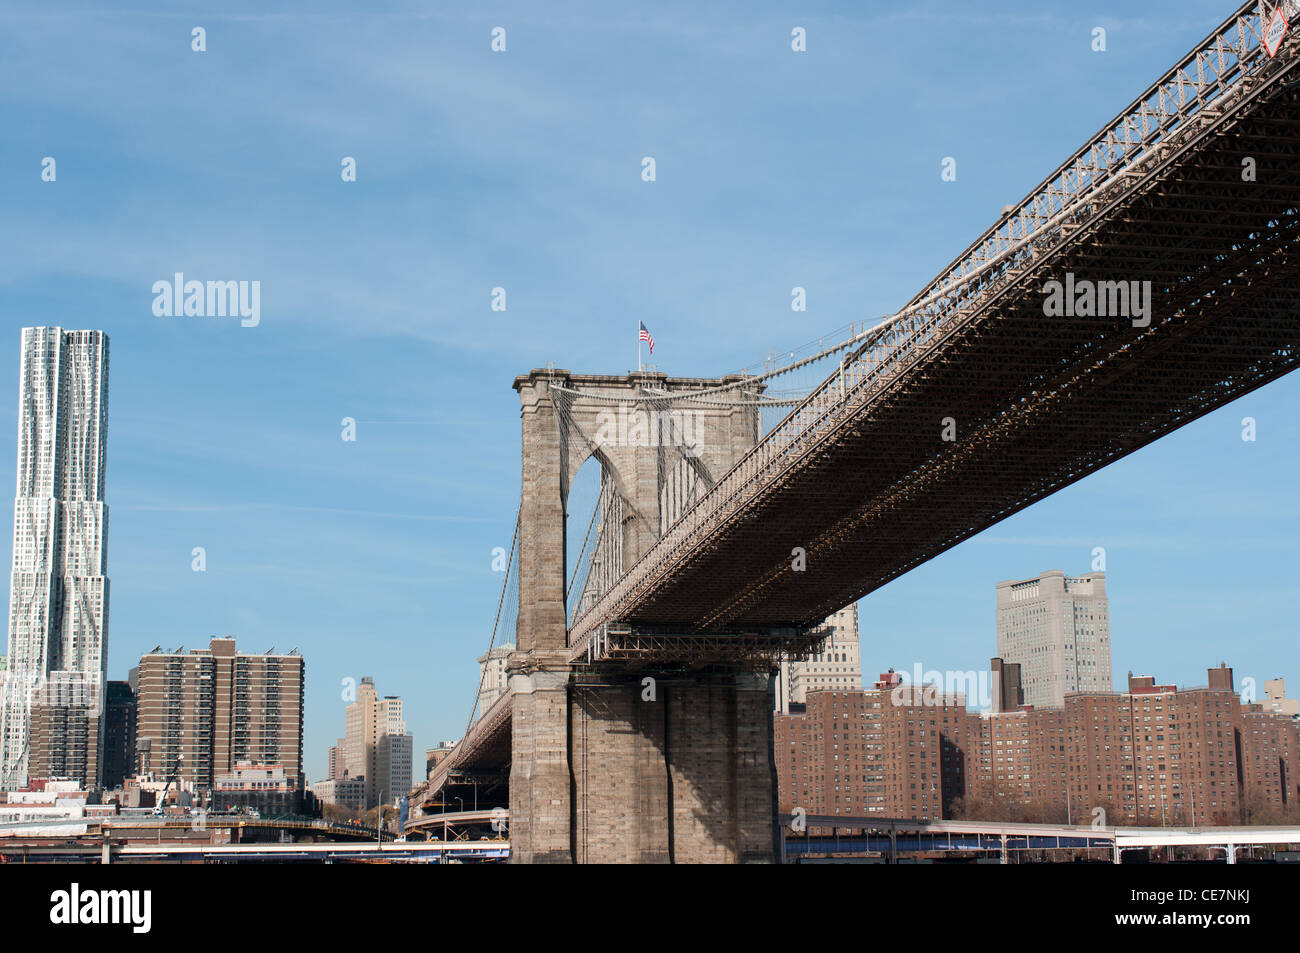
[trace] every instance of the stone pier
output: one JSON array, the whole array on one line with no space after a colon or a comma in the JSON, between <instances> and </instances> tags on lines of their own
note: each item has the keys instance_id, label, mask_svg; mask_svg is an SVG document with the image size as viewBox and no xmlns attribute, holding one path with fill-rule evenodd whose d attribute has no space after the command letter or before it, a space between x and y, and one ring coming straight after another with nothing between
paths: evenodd
<instances>
[{"instance_id":1,"label":"stone pier","mask_svg":"<svg viewBox=\"0 0 1300 953\"><path fill-rule=\"evenodd\" d=\"M596 455L629 510L623 533L624 566L631 566L654 542L673 514L660 512L673 495L665 490L661 448L626 438L627 427L610 413L612 404L559 390L555 386L626 397L647 383L660 390L706 386L722 380L676 379L657 374L616 377L574 376L565 371L536 370L514 382L521 398L523 487L519 533L519 608L516 650L507 665L514 694L510 782L511 862L626 862L647 863L770 862L774 860L775 774L772 756L771 676L726 668L667 672L604 669L572 671L567 663L565 513L570 482L585 460ZM707 481L715 480L757 442L758 423L753 407L717 407L691 411L692 469Z\"/></svg>"},{"instance_id":2,"label":"stone pier","mask_svg":"<svg viewBox=\"0 0 1300 953\"><path fill-rule=\"evenodd\" d=\"M637 674L610 678L582 674L574 676L569 713L574 811L574 859L580 863L713 863L772 862L774 846L774 769L772 757L770 677L715 671L707 674Z\"/></svg>"}]
</instances>

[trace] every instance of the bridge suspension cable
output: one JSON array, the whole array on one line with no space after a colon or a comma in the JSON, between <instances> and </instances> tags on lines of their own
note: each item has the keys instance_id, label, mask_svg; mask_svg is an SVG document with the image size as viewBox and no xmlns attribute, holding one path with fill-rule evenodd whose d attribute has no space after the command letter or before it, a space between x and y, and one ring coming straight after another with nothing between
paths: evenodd
<instances>
[{"instance_id":1,"label":"bridge suspension cable","mask_svg":"<svg viewBox=\"0 0 1300 953\"><path fill-rule=\"evenodd\" d=\"M575 619L601 596L622 573L623 544L622 529L628 507L616 490L615 479L602 467L600 478L600 489L588 530L588 540L594 528L595 539L588 551L586 539L578 556L566 596L566 611L571 621ZM575 583L581 577L582 583L576 600L571 598Z\"/></svg>"},{"instance_id":2,"label":"bridge suspension cable","mask_svg":"<svg viewBox=\"0 0 1300 953\"><path fill-rule=\"evenodd\" d=\"M807 388L801 386L793 389L788 396L770 396L768 383L786 377L818 364L866 339L879 329L880 325L860 330L858 325L849 325L789 352L791 361L777 366L771 357L772 367L752 374L747 367L738 372L736 380L700 388L666 391L652 386L653 377L647 374L641 395L623 395L595 392L552 383L552 389L599 402L627 405L642 404L648 397L674 404L704 402L701 398L715 397L713 406L791 406L802 400ZM814 353L799 356L799 352L809 347L819 348ZM741 396L729 398L714 395L727 395L738 391ZM829 335L835 343L828 346L823 343ZM839 334L846 332L848 336L840 339Z\"/></svg>"},{"instance_id":3,"label":"bridge suspension cable","mask_svg":"<svg viewBox=\"0 0 1300 953\"><path fill-rule=\"evenodd\" d=\"M517 596L518 589L517 554L521 512L521 507L517 510L515 526L510 549L506 564L506 575L503 581L487 651L489 655L495 647L498 632L501 628L501 624L504 610L508 628L512 628L517 622L518 601ZM480 678L466 729L467 735L478 714L479 701L482 696L487 667L483 666L480 672ZM515 594L513 598L507 598L511 592Z\"/></svg>"}]
</instances>

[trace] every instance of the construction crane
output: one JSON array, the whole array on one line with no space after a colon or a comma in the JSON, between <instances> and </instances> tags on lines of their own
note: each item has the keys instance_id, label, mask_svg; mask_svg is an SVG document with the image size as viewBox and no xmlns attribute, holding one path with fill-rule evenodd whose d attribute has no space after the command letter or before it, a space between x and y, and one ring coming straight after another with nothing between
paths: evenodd
<instances>
[{"instance_id":1,"label":"construction crane","mask_svg":"<svg viewBox=\"0 0 1300 953\"><path fill-rule=\"evenodd\" d=\"M173 781L177 779L180 772L180 767L183 760L183 753L179 753L177 757L173 770L169 776L163 789L160 793L153 812L156 816L164 813L165 797Z\"/></svg>"}]
</instances>

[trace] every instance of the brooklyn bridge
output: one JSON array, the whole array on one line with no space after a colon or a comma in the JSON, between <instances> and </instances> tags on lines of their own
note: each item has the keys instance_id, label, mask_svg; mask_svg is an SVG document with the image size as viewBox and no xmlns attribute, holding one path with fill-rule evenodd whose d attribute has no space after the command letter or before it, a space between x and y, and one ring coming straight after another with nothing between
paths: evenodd
<instances>
[{"instance_id":1,"label":"brooklyn bridge","mask_svg":"<svg viewBox=\"0 0 1300 953\"><path fill-rule=\"evenodd\" d=\"M774 860L778 833L772 748L772 671L777 661L817 650L827 616L995 523L1295 368L1300 329L1295 287L1300 268L1300 43L1286 22L1300 16L1300 5L1244 4L1016 204L894 315L755 370L709 379L683 379L652 371L602 376L541 367L517 378L522 430L521 501L492 644L512 643L508 691L473 717L468 732L430 778L427 797L509 804L511 855L516 862L761 862ZM577 470L593 457L600 466L600 493L575 565L567 565L566 506ZM1109 306L1060 307L1063 287L1106 293Z\"/></svg>"}]
</instances>

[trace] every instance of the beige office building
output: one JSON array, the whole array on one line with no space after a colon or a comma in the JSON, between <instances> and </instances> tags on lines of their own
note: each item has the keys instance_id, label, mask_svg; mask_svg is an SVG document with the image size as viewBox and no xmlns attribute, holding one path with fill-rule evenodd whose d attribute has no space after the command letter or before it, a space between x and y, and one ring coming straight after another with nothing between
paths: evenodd
<instances>
[{"instance_id":1,"label":"beige office building","mask_svg":"<svg viewBox=\"0 0 1300 953\"><path fill-rule=\"evenodd\" d=\"M1040 708L1061 708L1066 694L1073 692L1113 692L1109 615L1104 573L1099 572L1080 577L1066 577L1062 571L1048 571L1031 580L998 582L996 616L998 656L1006 663L1019 664L1025 703Z\"/></svg>"},{"instance_id":2,"label":"beige office building","mask_svg":"<svg viewBox=\"0 0 1300 953\"><path fill-rule=\"evenodd\" d=\"M363 810L377 806L381 797L388 803L396 796L407 794L412 786L413 758L413 737L406 732L401 698L397 696L378 697L372 677L362 677L355 701L347 706L345 713L345 737L339 741L330 765L334 773L329 780L341 781L345 779L364 781Z\"/></svg>"},{"instance_id":3,"label":"beige office building","mask_svg":"<svg viewBox=\"0 0 1300 953\"><path fill-rule=\"evenodd\" d=\"M312 784L312 792L317 799L323 803L359 813L364 810L365 786L365 778L340 777L336 779L326 779Z\"/></svg>"},{"instance_id":4,"label":"beige office building","mask_svg":"<svg viewBox=\"0 0 1300 953\"><path fill-rule=\"evenodd\" d=\"M211 789L216 777L233 773L242 761L277 766L302 789L302 752L305 660L298 654L249 653L236 651L235 638L213 638L208 649L169 652L155 651L142 656L139 667L132 672L132 684L137 693L137 744L143 769L160 779L174 774L202 789Z\"/></svg>"},{"instance_id":5,"label":"beige office building","mask_svg":"<svg viewBox=\"0 0 1300 953\"><path fill-rule=\"evenodd\" d=\"M1286 698L1285 680L1281 678L1265 680L1264 684L1266 697L1262 704L1263 709L1274 714L1280 714L1295 718L1300 718L1300 700Z\"/></svg>"},{"instance_id":6,"label":"beige office building","mask_svg":"<svg viewBox=\"0 0 1300 953\"><path fill-rule=\"evenodd\" d=\"M831 630L819 651L805 660L783 661L779 667L776 688L776 712L789 714L791 702L800 705L805 704L809 693L817 691L849 692L862 690L858 605L854 603L829 617L825 623Z\"/></svg>"},{"instance_id":7,"label":"beige office building","mask_svg":"<svg viewBox=\"0 0 1300 953\"><path fill-rule=\"evenodd\" d=\"M506 668L509 655L516 650L512 642L494 648L477 659L480 666L480 684L477 708L475 714L476 719L484 714L498 698L506 692L508 687L508 679Z\"/></svg>"}]
</instances>

